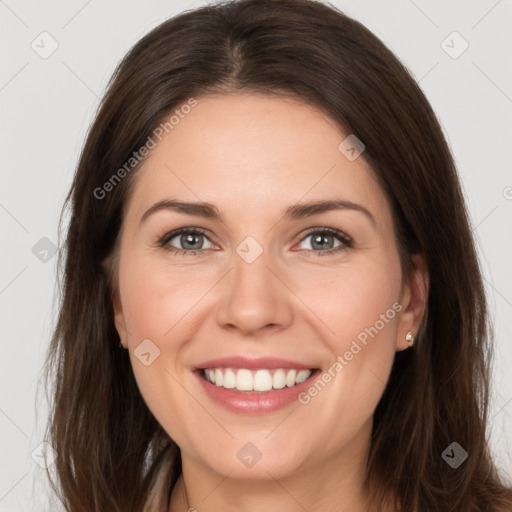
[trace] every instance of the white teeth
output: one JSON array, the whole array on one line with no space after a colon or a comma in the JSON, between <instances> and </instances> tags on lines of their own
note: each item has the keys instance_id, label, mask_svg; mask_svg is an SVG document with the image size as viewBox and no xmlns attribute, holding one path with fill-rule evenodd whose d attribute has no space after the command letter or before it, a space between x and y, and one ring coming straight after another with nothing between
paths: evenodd
<instances>
[{"instance_id":1,"label":"white teeth","mask_svg":"<svg viewBox=\"0 0 512 512\"><path fill-rule=\"evenodd\" d=\"M273 379L270 373L266 370L258 370L255 375L253 379L253 390L258 391L267 391L271 389L273 384Z\"/></svg>"},{"instance_id":2,"label":"white teeth","mask_svg":"<svg viewBox=\"0 0 512 512\"><path fill-rule=\"evenodd\" d=\"M308 370L300 370L297 375L296 378L296 384L304 382L310 375L312 373Z\"/></svg>"},{"instance_id":3,"label":"white teeth","mask_svg":"<svg viewBox=\"0 0 512 512\"><path fill-rule=\"evenodd\" d=\"M279 369L273 370L261 369L254 371L247 369L238 369L212 368L204 370L204 375L206 379L217 386L232 389L234 388L241 391L269 391L273 389L283 389L285 386L290 387L303 382L309 378L313 371L305 369L300 370L292 369Z\"/></svg>"},{"instance_id":4,"label":"white teeth","mask_svg":"<svg viewBox=\"0 0 512 512\"><path fill-rule=\"evenodd\" d=\"M253 390L253 379L250 370L242 369L237 371L236 378L236 389L240 390L247 391Z\"/></svg>"},{"instance_id":5,"label":"white teeth","mask_svg":"<svg viewBox=\"0 0 512 512\"><path fill-rule=\"evenodd\" d=\"M286 383L286 375L283 369L279 369L277 370L276 370L273 376L273 380L272 387L275 389L281 389L285 387Z\"/></svg>"},{"instance_id":6,"label":"white teeth","mask_svg":"<svg viewBox=\"0 0 512 512\"><path fill-rule=\"evenodd\" d=\"M231 369L227 369L225 373L224 372L223 383L223 387L230 389L235 388L236 384L236 375Z\"/></svg>"},{"instance_id":7,"label":"white teeth","mask_svg":"<svg viewBox=\"0 0 512 512\"><path fill-rule=\"evenodd\" d=\"M296 381L296 370L291 370L287 373L286 378L286 385L289 387L291 387L295 385Z\"/></svg>"}]
</instances>

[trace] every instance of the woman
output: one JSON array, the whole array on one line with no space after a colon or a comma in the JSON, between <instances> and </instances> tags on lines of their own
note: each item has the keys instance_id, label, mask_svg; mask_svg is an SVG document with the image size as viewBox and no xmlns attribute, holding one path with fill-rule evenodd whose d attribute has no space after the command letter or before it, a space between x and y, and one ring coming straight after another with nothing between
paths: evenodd
<instances>
[{"instance_id":1,"label":"woman","mask_svg":"<svg viewBox=\"0 0 512 512\"><path fill-rule=\"evenodd\" d=\"M291 510L382 511L512 511L512 494L493 463L486 440L491 344L482 278L456 169L439 124L423 93L397 58L362 25L329 6L307 0L243 0L187 12L165 22L139 41L118 66L89 134L67 202L71 204L61 310L47 361L48 373L55 369L54 400L48 434L58 454L55 488L69 511Z\"/></svg>"}]
</instances>

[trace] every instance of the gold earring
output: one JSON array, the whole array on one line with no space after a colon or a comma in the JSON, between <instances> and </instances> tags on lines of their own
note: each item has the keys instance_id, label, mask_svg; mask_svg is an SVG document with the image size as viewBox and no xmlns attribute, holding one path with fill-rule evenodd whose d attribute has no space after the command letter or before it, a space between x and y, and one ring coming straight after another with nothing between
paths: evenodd
<instances>
[{"instance_id":1,"label":"gold earring","mask_svg":"<svg viewBox=\"0 0 512 512\"><path fill-rule=\"evenodd\" d=\"M405 337L410 347L412 347L414 343L414 337L411 331L408 331L408 332Z\"/></svg>"}]
</instances>

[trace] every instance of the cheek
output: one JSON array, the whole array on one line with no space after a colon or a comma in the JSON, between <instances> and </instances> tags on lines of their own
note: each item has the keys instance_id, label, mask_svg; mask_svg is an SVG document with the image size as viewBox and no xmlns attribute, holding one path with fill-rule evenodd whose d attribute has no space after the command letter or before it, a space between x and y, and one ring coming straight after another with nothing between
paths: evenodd
<instances>
[{"instance_id":1,"label":"cheek","mask_svg":"<svg viewBox=\"0 0 512 512\"><path fill-rule=\"evenodd\" d=\"M130 334L135 337L134 344L145 338L153 339L160 344L172 337L174 332L182 329L193 315L194 309L211 286L209 278L196 269L179 270L168 268L165 264L152 262L151 266L147 262L141 261L138 265L135 261L126 266L124 275L119 276L124 279L123 296L123 309L130 328Z\"/></svg>"},{"instance_id":2,"label":"cheek","mask_svg":"<svg viewBox=\"0 0 512 512\"><path fill-rule=\"evenodd\" d=\"M332 272L324 279L319 278L314 282L304 282L300 293L306 304L311 305L317 318L312 320L317 326L322 325L323 341L330 354L329 373L312 393L319 408L318 413L323 416L322 407L328 407L327 401L331 401L359 416L361 421L374 410L384 390L394 359L396 347L397 322L402 308L398 301L401 282L401 272L398 260L391 257L380 262L373 260L359 267L351 266L340 270L334 279ZM329 388L330 392L324 393L323 388Z\"/></svg>"},{"instance_id":3,"label":"cheek","mask_svg":"<svg viewBox=\"0 0 512 512\"><path fill-rule=\"evenodd\" d=\"M371 258L360 261L357 266L349 264L334 271L329 269L316 272L314 276L303 277L296 281L298 294L313 313L317 323L325 326L326 337L333 350L338 354L348 350L351 340L358 339L364 344L365 338L380 337L390 337L392 325L396 322L399 306L396 302L399 298L401 282L401 270L397 256L391 254L379 260Z\"/></svg>"},{"instance_id":4,"label":"cheek","mask_svg":"<svg viewBox=\"0 0 512 512\"><path fill-rule=\"evenodd\" d=\"M193 306L204 293L194 280L188 280L178 274L154 265L137 264L135 260L127 263L120 276L122 280L123 309L129 328L129 354L134 375L141 394L148 408L173 439L180 441L187 438L185 425L193 424L195 416L201 417L201 412L191 408L190 396L183 385L183 372L179 365L181 349L189 338L184 330L188 329L187 323L194 310ZM144 352L149 353L148 364L144 364ZM146 350L140 350L144 345ZM175 420L182 417L182 421Z\"/></svg>"},{"instance_id":5,"label":"cheek","mask_svg":"<svg viewBox=\"0 0 512 512\"><path fill-rule=\"evenodd\" d=\"M123 310L129 329L129 343L131 364L138 387L148 407L159 422L175 440L187 439L185 425L194 424L195 418L204 418L204 412L200 407L196 409L187 392L187 387L182 384L187 377L182 366L182 351L188 344L197 328L196 317L201 310L199 302L212 286L212 276L197 269L177 270L153 259L140 257L125 261L120 270L121 291L123 299ZM148 347L150 365L144 365L139 358L143 341ZM183 419L176 422L176 417Z\"/></svg>"}]
</instances>

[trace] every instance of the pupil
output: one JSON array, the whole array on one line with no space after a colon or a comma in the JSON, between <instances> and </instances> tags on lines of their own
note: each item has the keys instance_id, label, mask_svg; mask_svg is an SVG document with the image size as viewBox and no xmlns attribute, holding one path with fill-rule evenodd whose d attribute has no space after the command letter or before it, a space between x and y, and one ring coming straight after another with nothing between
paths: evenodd
<instances>
[{"instance_id":1,"label":"pupil","mask_svg":"<svg viewBox=\"0 0 512 512\"><path fill-rule=\"evenodd\" d=\"M320 243L320 248L325 248L325 247L330 244L324 244L323 245L322 240L324 241L330 237L332 236L330 235L317 235L315 238L314 236L313 245L314 248L316 243Z\"/></svg>"},{"instance_id":2,"label":"pupil","mask_svg":"<svg viewBox=\"0 0 512 512\"><path fill-rule=\"evenodd\" d=\"M190 244L194 245L194 238L197 244L197 242L198 236L202 236L201 235L193 234L182 235L182 241L183 247L191 249L199 249L201 244L200 243L198 247L187 247L187 244L192 243Z\"/></svg>"},{"instance_id":3,"label":"pupil","mask_svg":"<svg viewBox=\"0 0 512 512\"><path fill-rule=\"evenodd\" d=\"M200 235L196 234L188 234L182 236L182 240L183 246L192 249L199 249L201 244L199 244L199 247L195 246L198 242L197 241ZM332 236L330 235L318 235L314 237L313 244L314 247L318 245L318 247L323 248L332 245L328 243L328 239ZM193 247L187 247L187 244L191 244Z\"/></svg>"}]
</instances>

